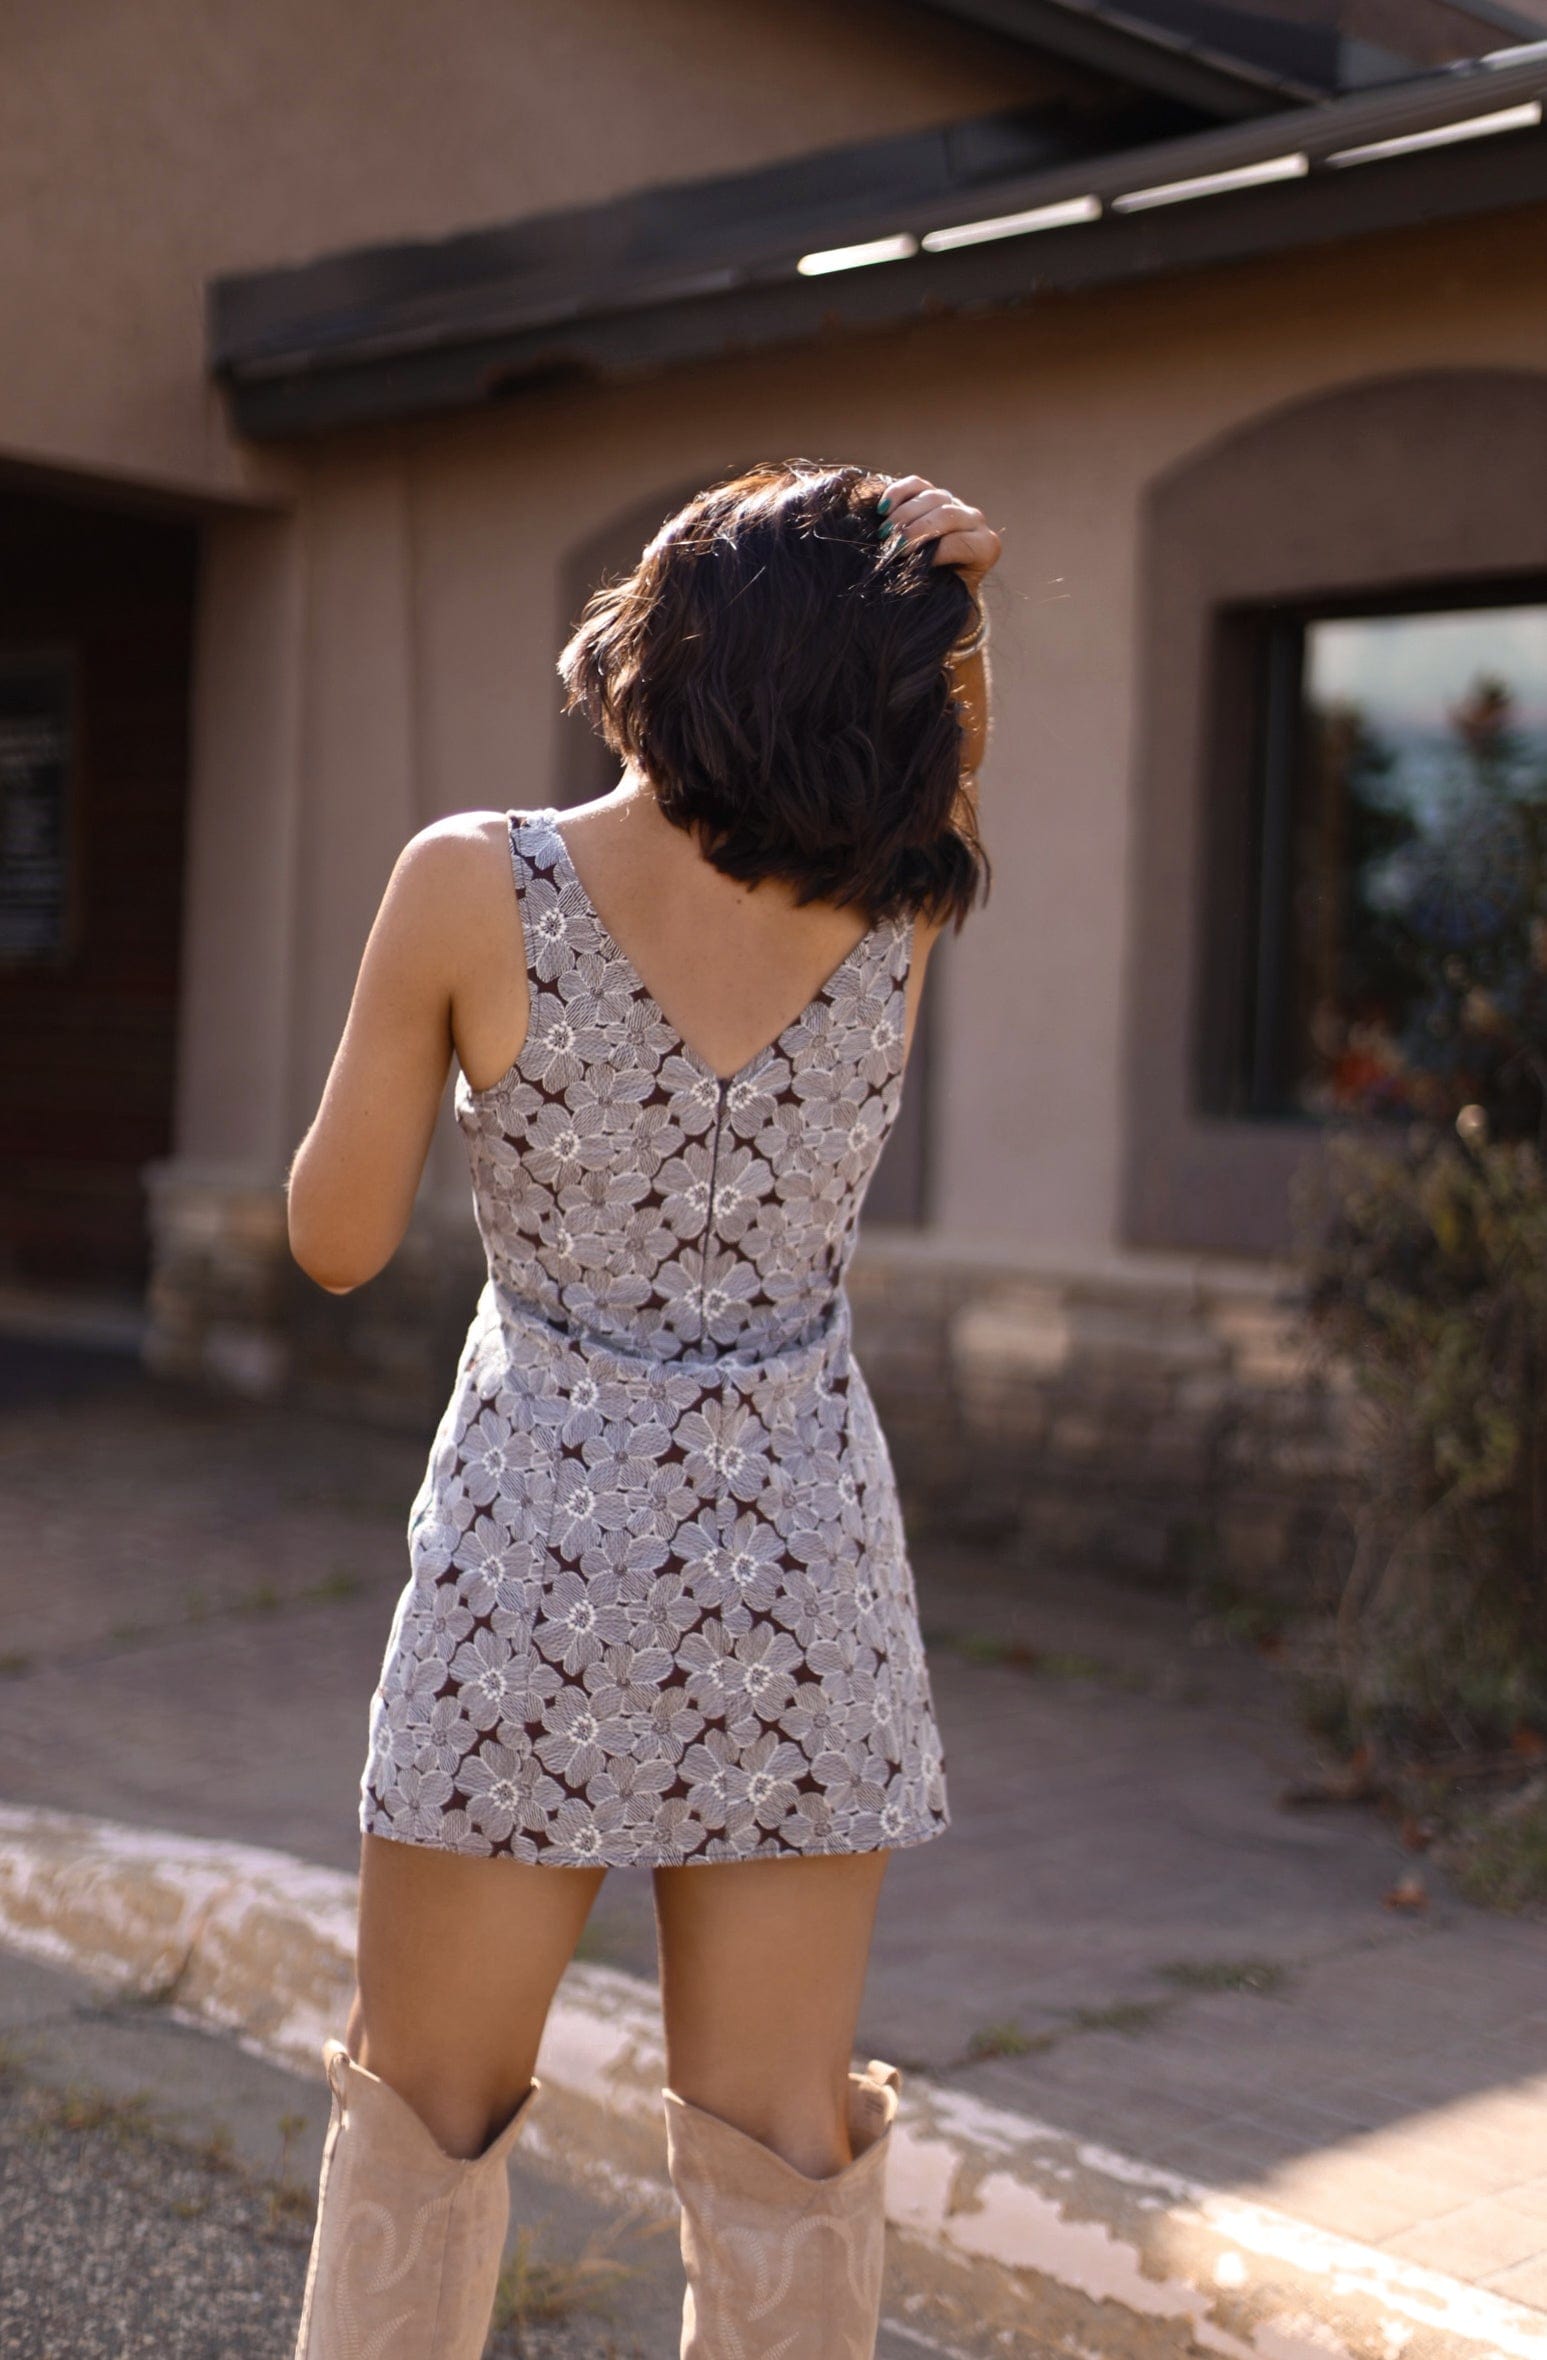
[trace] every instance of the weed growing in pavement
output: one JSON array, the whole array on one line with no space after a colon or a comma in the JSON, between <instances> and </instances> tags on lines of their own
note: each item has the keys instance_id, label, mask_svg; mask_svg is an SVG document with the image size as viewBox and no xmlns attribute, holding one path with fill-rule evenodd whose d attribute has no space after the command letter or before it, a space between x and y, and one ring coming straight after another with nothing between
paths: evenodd
<instances>
[{"instance_id":1,"label":"weed growing in pavement","mask_svg":"<svg viewBox=\"0 0 1547 2360\"><path fill-rule=\"evenodd\" d=\"M1103 2006L1067 2011L1071 2028L1085 2032L1114 2031L1130 2037L1154 2029L1173 2003L1163 2000L1138 2000L1110 2003Z\"/></svg>"},{"instance_id":2,"label":"weed growing in pavement","mask_svg":"<svg viewBox=\"0 0 1547 2360\"><path fill-rule=\"evenodd\" d=\"M1004 2021L978 2028L969 2035L960 2057L953 2061L958 2067L1000 2057L1012 2057L1046 2052L1074 2033L1112 2031L1133 2035L1151 2029L1177 2001L1169 1999L1118 2002L1100 2007L1058 2010L1064 2020L1062 2026L1028 2033L1015 2021Z\"/></svg>"},{"instance_id":3,"label":"weed growing in pavement","mask_svg":"<svg viewBox=\"0 0 1547 2360\"><path fill-rule=\"evenodd\" d=\"M1110 1677L1111 1668L1099 1658L1076 1651L1043 1651L1038 1654L1035 1667L1048 1677L1074 1679Z\"/></svg>"},{"instance_id":4,"label":"weed growing in pavement","mask_svg":"<svg viewBox=\"0 0 1547 2360\"><path fill-rule=\"evenodd\" d=\"M205 2168L212 2172L236 2172L239 2167L233 2135L228 2125L217 2121L204 2140L192 2150Z\"/></svg>"},{"instance_id":5,"label":"weed growing in pavement","mask_svg":"<svg viewBox=\"0 0 1547 2360\"><path fill-rule=\"evenodd\" d=\"M70 2131L104 2135L120 2145L153 2136L156 2126L151 2113L151 2093L139 2090L121 2098L86 2085L71 2083L62 2090L47 2092L42 2103L53 2127Z\"/></svg>"},{"instance_id":6,"label":"weed growing in pavement","mask_svg":"<svg viewBox=\"0 0 1547 2360\"><path fill-rule=\"evenodd\" d=\"M1002 1666L1052 1679L1098 1679L1129 1688L1148 1685L1147 1676L1122 1669L1094 1655L1074 1650L1045 1649L1026 1639L1013 1639L996 1632L926 1625L922 1634L927 1648L952 1651L973 1665Z\"/></svg>"},{"instance_id":7,"label":"weed growing in pavement","mask_svg":"<svg viewBox=\"0 0 1547 2360\"><path fill-rule=\"evenodd\" d=\"M310 2222L314 2201L313 2192L290 2178L291 2151L293 2142L307 2130L308 2118L303 2112L289 2111L279 2117L280 2151L274 2174L268 2188L268 2226L273 2230L286 2218Z\"/></svg>"},{"instance_id":8,"label":"weed growing in pavement","mask_svg":"<svg viewBox=\"0 0 1547 2360\"><path fill-rule=\"evenodd\" d=\"M582 2310L607 2307L622 2283L642 2275L644 2265L626 2259L612 2248L626 2240L678 2233L678 2221L636 2211L591 2233L575 2256L546 2258L536 2250L536 2233L531 2223L518 2226L514 2249L503 2261L496 2289L492 2323L495 2331L520 2331L529 2326L562 2320Z\"/></svg>"},{"instance_id":9,"label":"weed growing in pavement","mask_svg":"<svg viewBox=\"0 0 1547 2360\"><path fill-rule=\"evenodd\" d=\"M362 1574L347 1567L336 1567L333 1571L301 1594L305 1597L324 1601L345 1598L358 1594L365 1586Z\"/></svg>"},{"instance_id":10,"label":"weed growing in pavement","mask_svg":"<svg viewBox=\"0 0 1547 2360\"><path fill-rule=\"evenodd\" d=\"M1054 2036L1047 2034L1029 2035L1013 2022L1003 2022L976 2029L969 2037L964 2052L967 2058L974 2061L992 2057L1022 2055L1049 2046Z\"/></svg>"},{"instance_id":11,"label":"weed growing in pavement","mask_svg":"<svg viewBox=\"0 0 1547 2360\"><path fill-rule=\"evenodd\" d=\"M1185 1960L1164 1963L1154 1970L1160 1978L1183 1990L1201 1992L1238 1991L1265 1994L1281 1990L1289 1980L1289 1970L1277 1962L1259 1959L1221 1959Z\"/></svg>"}]
</instances>

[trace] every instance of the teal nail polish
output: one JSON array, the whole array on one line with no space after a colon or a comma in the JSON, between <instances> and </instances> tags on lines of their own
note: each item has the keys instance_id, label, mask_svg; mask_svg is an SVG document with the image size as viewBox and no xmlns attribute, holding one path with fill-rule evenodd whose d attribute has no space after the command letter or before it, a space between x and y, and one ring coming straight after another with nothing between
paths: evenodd
<instances>
[{"instance_id":1,"label":"teal nail polish","mask_svg":"<svg viewBox=\"0 0 1547 2360\"><path fill-rule=\"evenodd\" d=\"M887 514L889 509L889 495L883 495L878 502L878 514L883 516Z\"/></svg>"}]
</instances>

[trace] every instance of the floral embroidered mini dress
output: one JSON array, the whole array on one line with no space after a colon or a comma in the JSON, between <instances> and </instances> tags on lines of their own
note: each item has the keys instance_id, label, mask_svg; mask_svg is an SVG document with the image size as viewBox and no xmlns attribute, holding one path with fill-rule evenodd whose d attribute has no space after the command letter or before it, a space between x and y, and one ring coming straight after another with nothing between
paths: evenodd
<instances>
[{"instance_id":1,"label":"floral embroidered mini dress","mask_svg":"<svg viewBox=\"0 0 1547 2360\"><path fill-rule=\"evenodd\" d=\"M900 1104L912 918L886 919L868 931L785 1032L726 1080L680 1039L588 899L552 807L507 816L531 993L528 1037L507 1075L482 1091L457 1078L454 1115L466 1141L487 1275L408 1521L409 1564L371 1705L359 1824L366 1832L471 1854L567 1865L656 1865L913 1846L949 1826L945 1771L891 1458L852 1345L846 1280L862 1199Z\"/></svg>"}]
</instances>

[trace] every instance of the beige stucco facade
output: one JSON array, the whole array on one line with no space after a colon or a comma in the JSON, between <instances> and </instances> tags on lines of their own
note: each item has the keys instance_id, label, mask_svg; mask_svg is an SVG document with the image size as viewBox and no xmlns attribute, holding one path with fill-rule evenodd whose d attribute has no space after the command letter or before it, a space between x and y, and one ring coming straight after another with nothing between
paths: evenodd
<instances>
[{"instance_id":1,"label":"beige stucco facade","mask_svg":"<svg viewBox=\"0 0 1547 2360\"><path fill-rule=\"evenodd\" d=\"M13 1L0 13L6 69L0 80L0 278L6 289L8 365L0 392L0 446L10 458L216 499L281 497L295 488L285 457L239 444L207 374L203 290L216 273L305 261L321 251L458 230L947 120L1079 84L1071 73L1007 60L1003 45L913 19L903 32L886 1L738 0L734 10L702 0L463 0L449 13L398 0L151 1L42 11Z\"/></svg>"},{"instance_id":2,"label":"beige stucco facade","mask_svg":"<svg viewBox=\"0 0 1547 2360\"><path fill-rule=\"evenodd\" d=\"M1133 1246L1123 1227L1134 1027L1148 984L1135 955L1136 797L1144 792L1139 530L1149 488L1216 442L1332 389L1448 368L1547 374L1547 208L1406 230L1244 264L690 365L620 383L535 389L483 411L257 447L236 435L206 365L202 296L210 277L361 243L447 231L923 125L1078 86L1077 76L878 4L579 0L559 9L474 0L460 10L159 0L136 11L7 12L11 69L0 92L0 257L12 328L0 402L0 455L15 482L186 513L199 524L179 1002L168 1154L148 1160L152 1357L263 1391L294 1375L296 1276L285 1264L282 1176L319 1099L372 916L404 840L441 813L555 801L562 723L554 661L573 613L574 558L615 524L758 456L804 453L929 474L983 506L1005 537L992 595L994 722L981 799L995 882L988 906L936 954L927 1095L929 1185L919 1228L868 1231L861 1267L875 1316L915 1298L913 1392L944 1352L991 1434L1006 1394L1079 1356L1127 1369L1182 1458L1243 1367L1276 1384L1296 1376L1274 1329L1275 1266ZM415 1285L474 1244L467 1179L447 1097L404 1267ZM304 1329L355 1322L352 1366L387 1368L372 1405L417 1346L392 1341L392 1286L377 1285L386 1312L306 1300ZM224 1257L215 1302L192 1306L187 1273ZM433 1353L415 1415L444 1381Z\"/></svg>"},{"instance_id":3,"label":"beige stucco facade","mask_svg":"<svg viewBox=\"0 0 1547 2360\"><path fill-rule=\"evenodd\" d=\"M1543 219L1520 215L1483 240L1475 230L1434 231L1036 309L684 370L626 387L541 395L469 420L344 435L308 454L289 525L219 525L205 606L190 953L178 1132L191 1158L271 1161L299 1136L321 1091L365 934L398 847L438 813L549 800L561 719L554 660L565 630L556 592L570 551L659 485L663 513L679 489L763 453L811 452L931 475L985 506L1006 537L994 608L994 723L982 803L995 880L988 905L938 955L931 1227L941 1239L1016 1257L1090 1259L1120 1250L1125 1009L1145 979L1129 970L1132 814L1136 759L1136 524L1146 486L1182 460L1275 408L1364 380L1453 365L1547 371L1547 308L1523 298L1543 278ZM255 613L273 640L263 679L288 682L257 741L228 673L249 657ZM455 1134L443 1139L427 1185L447 1197L462 1190ZM272 1008L288 1009L289 1085L273 1075ZM266 1069L240 1088L230 1060L239 1038ZM251 882L273 864L273 885L255 902Z\"/></svg>"}]
</instances>

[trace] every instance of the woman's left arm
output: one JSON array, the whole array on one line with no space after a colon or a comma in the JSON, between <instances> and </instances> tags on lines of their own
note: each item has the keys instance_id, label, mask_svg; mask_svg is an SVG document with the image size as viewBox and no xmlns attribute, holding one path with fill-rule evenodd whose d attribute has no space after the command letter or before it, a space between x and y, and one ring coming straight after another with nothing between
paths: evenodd
<instances>
[{"instance_id":1,"label":"woman's left arm","mask_svg":"<svg viewBox=\"0 0 1547 2360\"><path fill-rule=\"evenodd\" d=\"M296 1263L326 1291L345 1294L369 1281L390 1261L408 1226L454 1053L452 1024L457 907L465 905L473 848L463 832L439 822L419 832L399 854L365 947L346 1023L315 1118L291 1161L286 1185L289 1241Z\"/></svg>"},{"instance_id":2,"label":"woman's left arm","mask_svg":"<svg viewBox=\"0 0 1547 2360\"><path fill-rule=\"evenodd\" d=\"M982 511L916 474L889 479L883 488L881 513L906 543L934 538L938 541L932 563L956 566L976 598L985 633L977 648L952 660L950 685L963 725L963 771L973 777L986 751L989 721L989 679L986 658L986 612L982 603L982 580L1000 558L1003 536L989 524Z\"/></svg>"}]
</instances>

